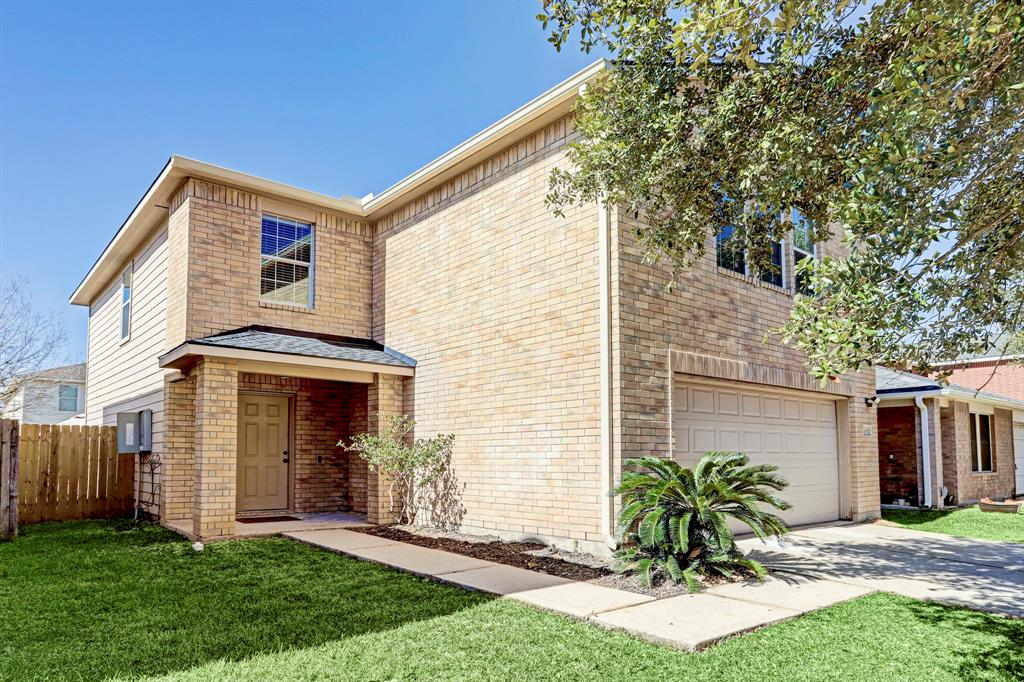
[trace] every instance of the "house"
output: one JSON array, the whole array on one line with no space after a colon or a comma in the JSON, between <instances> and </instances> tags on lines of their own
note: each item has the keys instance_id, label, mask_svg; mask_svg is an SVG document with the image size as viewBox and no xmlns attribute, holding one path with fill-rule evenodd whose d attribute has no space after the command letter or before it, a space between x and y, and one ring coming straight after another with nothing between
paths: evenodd
<instances>
[{"instance_id":1,"label":"house","mask_svg":"<svg viewBox=\"0 0 1024 682\"><path fill-rule=\"evenodd\" d=\"M881 503L936 507L972 504L983 498L1001 499L1024 494L1024 401L954 384L942 385L936 380L914 374L879 368L877 372L879 473Z\"/></svg>"},{"instance_id":2,"label":"house","mask_svg":"<svg viewBox=\"0 0 1024 682\"><path fill-rule=\"evenodd\" d=\"M50 424L83 424L86 390L86 363L80 363L21 374L16 377L11 390L0 399L2 418L18 420L23 423Z\"/></svg>"},{"instance_id":3,"label":"house","mask_svg":"<svg viewBox=\"0 0 1024 682\"><path fill-rule=\"evenodd\" d=\"M639 219L607 204L588 203L555 216L544 201L551 169L566 165L566 145L574 139L572 108L581 87L607 66L603 60L573 76L379 194L360 199L328 196L175 155L170 159L70 298L89 309L89 423L114 423L117 412L152 409L160 520L202 539L232 536L239 515L349 510L377 523L388 520L387 495L362 462L334 444L358 432L379 429L382 417L405 413L416 419L418 435L453 432L452 471L459 497L456 522L461 531L540 540L597 552L614 542L614 499L609 496L627 458L652 454L693 462L704 450L745 450L756 460L777 463L790 480L788 521L797 524L879 515L875 412L864 398L874 395L874 373L862 371L823 385L810 377L798 350L764 340L789 314L795 290L794 260L842 254L840 242L809 244L796 220L793 240L779 244L777 272L750 272L742 253L709 239L708 254L669 291L666 267L645 262L633 236Z\"/></svg>"},{"instance_id":4,"label":"house","mask_svg":"<svg viewBox=\"0 0 1024 682\"><path fill-rule=\"evenodd\" d=\"M1019 400L1024 400L1024 355L1004 354L997 348L987 354L964 358L954 361L934 364L934 368L945 376L946 380L953 384L1006 396Z\"/></svg>"}]
</instances>

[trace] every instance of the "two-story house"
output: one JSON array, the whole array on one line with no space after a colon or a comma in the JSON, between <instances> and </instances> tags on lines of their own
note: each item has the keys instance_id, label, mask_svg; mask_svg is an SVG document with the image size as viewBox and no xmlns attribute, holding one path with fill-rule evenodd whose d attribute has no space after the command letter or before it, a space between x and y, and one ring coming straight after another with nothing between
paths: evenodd
<instances>
[{"instance_id":1,"label":"two-story house","mask_svg":"<svg viewBox=\"0 0 1024 682\"><path fill-rule=\"evenodd\" d=\"M68 365L40 370L18 375L12 385L0 398L0 417L19 421L23 423L48 424L82 424L85 403L86 381L86 363Z\"/></svg>"},{"instance_id":2,"label":"two-story house","mask_svg":"<svg viewBox=\"0 0 1024 682\"><path fill-rule=\"evenodd\" d=\"M566 144L573 140L572 109L579 90L607 65L598 61L379 194L360 200L327 196L177 156L168 162L70 299L89 308L89 422L113 423L116 412L148 408L154 412L154 452L161 458L159 518L204 539L232 536L239 514L345 510L364 514L371 523L386 520L386 494L362 463L334 444L356 432L378 429L382 415L413 415L418 434L455 433L452 467L459 496L457 522L463 531L532 538L594 550L613 543L615 500L609 496L626 458L651 454L692 462L705 450L743 450L759 462L777 463L790 481L788 520L794 524L873 517L879 511L878 470L872 372L858 373L822 386L808 375L800 352L763 339L788 316L795 290L794 261L839 253L840 243L808 244L795 221L794 239L779 244L777 273L749 273L741 253L709 243L708 255L667 291L668 270L644 262L633 235L637 220L609 205L580 205L557 218L544 202L549 173L566 162Z\"/></svg>"}]
</instances>

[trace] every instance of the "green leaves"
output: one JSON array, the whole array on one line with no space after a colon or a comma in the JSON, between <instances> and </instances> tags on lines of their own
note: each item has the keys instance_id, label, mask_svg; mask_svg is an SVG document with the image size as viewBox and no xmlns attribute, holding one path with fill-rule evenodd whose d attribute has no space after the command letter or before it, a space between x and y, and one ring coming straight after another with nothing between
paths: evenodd
<instances>
[{"instance_id":1,"label":"green leaves","mask_svg":"<svg viewBox=\"0 0 1024 682\"><path fill-rule=\"evenodd\" d=\"M770 265L772 242L789 236L788 212L795 206L807 218L825 257L802 273L814 297L797 296L790 321L778 330L779 338L804 353L814 374L824 381L868 364L927 367L931 362L998 348L995 341L1024 333L1024 6L1014 0L895 0L885 3L759 0L666 0L649 5L620 0L567 0L545 3L543 14L557 45L563 45L580 29L584 47L602 47L620 64L586 92L575 117L581 139L568 151L573 168L553 173L548 198L554 210L574 202L595 200L601 192L636 220L636 240L648 261L666 261L677 273L691 266L722 227L730 225L753 270Z\"/></svg>"},{"instance_id":2,"label":"green leaves","mask_svg":"<svg viewBox=\"0 0 1024 682\"><path fill-rule=\"evenodd\" d=\"M758 574L754 567L748 566L736 546L727 521L731 518L748 525L762 538L788 532L780 518L761 509L760 504L784 510L790 505L772 493L787 485L777 474L777 467L769 465L749 465L749 457L741 453L710 452L705 454L693 469L686 468L674 461L653 457L628 460L625 465L635 469L624 473L622 483L614 492L622 496L622 506L618 516L619 528L627 543L617 555L617 570L635 572L647 583L661 576L675 582L685 582L691 590L699 589L699 575L705 572L729 577L737 566Z\"/></svg>"}]
</instances>

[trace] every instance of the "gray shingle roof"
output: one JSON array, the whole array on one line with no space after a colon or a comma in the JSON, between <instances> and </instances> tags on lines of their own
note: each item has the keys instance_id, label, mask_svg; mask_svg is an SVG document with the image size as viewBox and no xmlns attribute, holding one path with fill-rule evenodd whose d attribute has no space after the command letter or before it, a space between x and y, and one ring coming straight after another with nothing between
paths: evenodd
<instances>
[{"instance_id":1,"label":"gray shingle roof","mask_svg":"<svg viewBox=\"0 0 1024 682\"><path fill-rule=\"evenodd\" d=\"M907 372L897 371L879 366L876 370L876 393L908 392L930 390L939 390L943 387L934 380L927 377Z\"/></svg>"},{"instance_id":2,"label":"gray shingle roof","mask_svg":"<svg viewBox=\"0 0 1024 682\"><path fill-rule=\"evenodd\" d=\"M86 363L79 363L70 365L29 372L19 375L21 377L26 379L55 381L82 382L86 381Z\"/></svg>"},{"instance_id":3,"label":"gray shingle roof","mask_svg":"<svg viewBox=\"0 0 1024 682\"><path fill-rule=\"evenodd\" d=\"M405 367L415 367L415 361L372 340L322 335L305 334L288 330L253 326L192 340L187 343L259 351Z\"/></svg>"}]
</instances>

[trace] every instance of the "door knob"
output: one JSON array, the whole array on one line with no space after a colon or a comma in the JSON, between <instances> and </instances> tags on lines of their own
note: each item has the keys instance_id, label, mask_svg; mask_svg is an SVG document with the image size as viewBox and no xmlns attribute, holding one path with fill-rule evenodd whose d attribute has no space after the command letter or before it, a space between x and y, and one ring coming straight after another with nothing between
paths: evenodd
<instances>
[{"instance_id":1,"label":"door knob","mask_svg":"<svg viewBox=\"0 0 1024 682\"><path fill-rule=\"evenodd\" d=\"M288 450L284 450L282 454L283 456L282 460L285 464L289 462Z\"/></svg>"}]
</instances>

